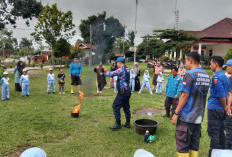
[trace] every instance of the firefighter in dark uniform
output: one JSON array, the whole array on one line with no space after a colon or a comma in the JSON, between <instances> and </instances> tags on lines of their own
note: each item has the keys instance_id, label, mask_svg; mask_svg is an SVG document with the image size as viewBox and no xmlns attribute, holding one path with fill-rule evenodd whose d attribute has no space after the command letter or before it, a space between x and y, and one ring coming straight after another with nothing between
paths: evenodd
<instances>
[{"instance_id":1,"label":"firefighter in dark uniform","mask_svg":"<svg viewBox=\"0 0 232 157\"><path fill-rule=\"evenodd\" d=\"M226 148L228 149L232 149L232 117L227 116L226 119L225 127L226 133ZM230 81L230 86L232 90L232 59L231 59L230 60L229 59L225 65L224 64L224 69L226 66L226 70L229 75L228 77ZM232 110L232 106L230 106L231 112ZM232 104L231 102L230 105Z\"/></svg>"},{"instance_id":2,"label":"firefighter in dark uniform","mask_svg":"<svg viewBox=\"0 0 232 157\"><path fill-rule=\"evenodd\" d=\"M224 63L224 59L220 56L213 56L211 60L211 66L210 64L211 69L214 73L211 83L210 96L208 100L208 107L207 105L208 113L208 129L207 127L208 135L211 140L210 144L209 157L211 157L211 153L213 149L224 149L226 148L225 143L226 143L225 132L225 127L224 122L225 124L226 114L231 117L231 112L229 106L230 106L229 102L231 102L231 91L230 84L229 80L222 70L222 67Z\"/></svg>"},{"instance_id":3,"label":"firefighter in dark uniform","mask_svg":"<svg viewBox=\"0 0 232 157\"><path fill-rule=\"evenodd\" d=\"M125 115L126 119L126 123L122 125L127 128L130 128L130 121L131 115L129 102L131 95L130 86L129 88L130 78L130 70L125 64L125 60L123 57L119 57L116 61L118 69L115 71L107 72L106 70L104 74L106 76L115 77L113 76L118 76L117 85L118 93L115 99L113 104L113 108L114 114L116 121L115 125L109 127L113 130L116 130L121 129L121 118L120 109L123 108Z\"/></svg>"}]
</instances>

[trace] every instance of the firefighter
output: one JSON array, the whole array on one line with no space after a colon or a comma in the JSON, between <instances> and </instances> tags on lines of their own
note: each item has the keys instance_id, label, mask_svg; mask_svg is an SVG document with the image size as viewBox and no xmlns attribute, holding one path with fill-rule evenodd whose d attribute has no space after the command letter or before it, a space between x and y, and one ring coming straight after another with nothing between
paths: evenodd
<instances>
[{"instance_id":1,"label":"firefighter","mask_svg":"<svg viewBox=\"0 0 232 157\"><path fill-rule=\"evenodd\" d=\"M104 74L106 76L115 77L113 76L118 76L117 83L118 94L117 95L115 99L113 104L113 108L114 114L116 121L115 125L111 126L110 125L110 129L115 130L121 129L121 118L120 109L123 107L126 119L126 123L122 125L127 128L130 128L130 120L131 116L130 107L129 101L131 96L131 92L129 84L130 84L130 70L125 64L125 60L123 57L119 57L116 61L118 69L115 71L107 72L107 69Z\"/></svg>"}]
</instances>

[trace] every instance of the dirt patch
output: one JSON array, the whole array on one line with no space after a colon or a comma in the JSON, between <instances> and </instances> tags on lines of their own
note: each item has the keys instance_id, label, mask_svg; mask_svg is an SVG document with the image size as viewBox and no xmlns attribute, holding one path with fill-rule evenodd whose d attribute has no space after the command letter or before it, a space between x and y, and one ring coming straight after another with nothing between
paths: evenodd
<instances>
[{"instance_id":1,"label":"dirt patch","mask_svg":"<svg viewBox=\"0 0 232 157\"><path fill-rule=\"evenodd\" d=\"M30 147L21 147L23 148L19 148L18 151L14 152L14 153L3 156L1 157L19 157L21 154L23 152Z\"/></svg>"},{"instance_id":2,"label":"dirt patch","mask_svg":"<svg viewBox=\"0 0 232 157\"><path fill-rule=\"evenodd\" d=\"M94 126L95 125L99 125L99 122L97 121L93 121Z\"/></svg>"},{"instance_id":3,"label":"dirt patch","mask_svg":"<svg viewBox=\"0 0 232 157\"><path fill-rule=\"evenodd\" d=\"M71 137L71 135L68 135L60 139L62 141L68 141Z\"/></svg>"},{"instance_id":4,"label":"dirt patch","mask_svg":"<svg viewBox=\"0 0 232 157\"><path fill-rule=\"evenodd\" d=\"M155 116L165 113L165 111L163 110L158 109L151 107L142 107L144 108L140 108L136 110L135 110L134 114L136 115L147 116Z\"/></svg>"}]
</instances>

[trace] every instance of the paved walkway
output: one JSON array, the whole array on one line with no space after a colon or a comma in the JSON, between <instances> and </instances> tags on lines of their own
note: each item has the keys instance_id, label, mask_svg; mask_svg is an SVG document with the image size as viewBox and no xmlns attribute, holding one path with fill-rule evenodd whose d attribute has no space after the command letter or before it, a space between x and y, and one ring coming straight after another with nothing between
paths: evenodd
<instances>
[{"instance_id":1,"label":"paved walkway","mask_svg":"<svg viewBox=\"0 0 232 157\"><path fill-rule=\"evenodd\" d=\"M39 70L42 68L38 67L26 67L27 69L32 70ZM13 72L14 70L14 68L8 68L7 71L9 72ZM43 69L48 69L53 67L53 66L44 66ZM54 65L55 68L56 67L64 67L64 65Z\"/></svg>"}]
</instances>

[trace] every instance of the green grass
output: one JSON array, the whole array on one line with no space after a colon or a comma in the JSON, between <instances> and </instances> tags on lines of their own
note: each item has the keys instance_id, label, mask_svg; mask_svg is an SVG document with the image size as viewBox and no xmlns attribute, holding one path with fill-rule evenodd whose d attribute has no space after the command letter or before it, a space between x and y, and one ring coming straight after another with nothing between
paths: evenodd
<instances>
[{"instance_id":1,"label":"green grass","mask_svg":"<svg viewBox=\"0 0 232 157\"><path fill-rule=\"evenodd\" d=\"M25 99L21 98L21 93L14 92L14 77L10 74L10 101L0 102L0 157L12 153L23 147L29 147L36 146L40 147L46 151L48 157L125 157L132 157L136 149L142 148L151 152L157 157L172 157L176 156L176 149L174 136L175 128L171 125L171 121L161 115L152 118L156 120L160 123L156 134L157 140L154 144L145 144L143 141L143 136L136 133L134 125L129 129L124 128L119 131L111 131L108 127L114 123L114 119L112 105L115 95L112 88L103 90L103 97L99 98L94 97L84 98L79 119L70 119L70 113L77 101L77 95L70 95L70 79L68 75L65 87L66 95L59 95L58 92L54 95L46 95L47 82L46 78L48 71L31 71L29 75L31 80L30 97ZM139 116L134 114L135 110L145 106L149 106L163 109L165 97L162 96L150 95L146 89L142 94L138 96L137 92L132 95L130 103L131 104L132 120L139 118L148 118L145 116ZM89 96L93 95L96 90L96 75L93 71L93 67L89 67L85 66L82 79L83 83L82 90ZM209 139L206 130L206 117L202 126L202 134L200 150L200 157L208 157ZM141 64L141 79L147 64ZM122 122L125 122L123 110L122 112ZM132 68L132 63L128 63L128 67ZM57 68L53 73L58 74ZM68 73L68 69L65 69L66 76ZM56 92L58 89L58 84L56 84ZM152 77L152 69L149 69ZM105 65L109 69L110 65ZM106 80L109 82L109 78Z\"/></svg>"}]
</instances>

